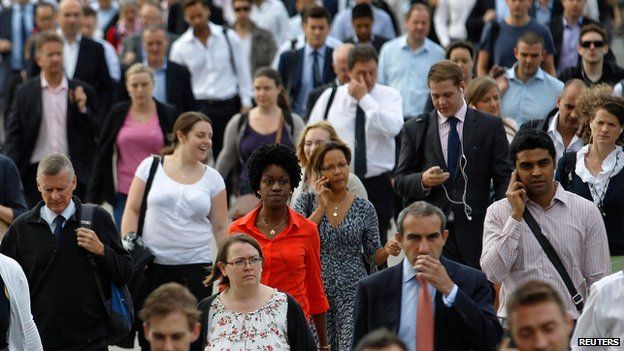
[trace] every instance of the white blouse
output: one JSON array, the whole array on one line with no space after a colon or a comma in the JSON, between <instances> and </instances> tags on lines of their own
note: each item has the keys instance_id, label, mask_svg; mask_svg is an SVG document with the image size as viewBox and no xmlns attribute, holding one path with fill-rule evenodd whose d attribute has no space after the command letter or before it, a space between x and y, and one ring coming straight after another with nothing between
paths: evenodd
<instances>
[{"instance_id":1,"label":"white blouse","mask_svg":"<svg viewBox=\"0 0 624 351\"><path fill-rule=\"evenodd\" d=\"M209 316L209 326L207 336L207 345L204 351L222 350L227 351L243 351L268 350L281 351L290 350L287 338L287 314L288 302L286 294L275 290L271 298L261 307L255 311L247 313L234 312L225 308L218 296L211 305Z\"/></svg>"},{"instance_id":2,"label":"white blouse","mask_svg":"<svg viewBox=\"0 0 624 351\"><path fill-rule=\"evenodd\" d=\"M602 170L595 176L591 174L585 163L585 156L589 151L590 145L584 145L577 153L577 160L575 169L575 173L580 177L583 182L588 184L594 204L599 206L604 197L608 187L610 178L619 173L624 167L624 152L621 146L616 146L614 150L606 157L602 164Z\"/></svg>"}]
</instances>

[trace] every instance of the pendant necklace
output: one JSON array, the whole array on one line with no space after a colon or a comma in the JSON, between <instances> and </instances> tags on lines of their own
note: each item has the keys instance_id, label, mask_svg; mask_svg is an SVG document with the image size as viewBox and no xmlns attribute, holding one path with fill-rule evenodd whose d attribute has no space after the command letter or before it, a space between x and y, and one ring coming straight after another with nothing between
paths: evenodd
<instances>
[{"instance_id":1,"label":"pendant necklace","mask_svg":"<svg viewBox=\"0 0 624 351\"><path fill-rule=\"evenodd\" d=\"M337 217L338 215L338 210L341 206L346 200L347 199L349 194L347 193L345 196L345 197L338 205L334 206L334 212L332 213L333 217Z\"/></svg>"},{"instance_id":2,"label":"pendant necklace","mask_svg":"<svg viewBox=\"0 0 624 351\"><path fill-rule=\"evenodd\" d=\"M276 229L282 225L288 220L288 216L286 216L284 220L277 225L271 229L270 228L269 234L271 236L275 236L276 234ZM269 222L264 217L260 216L260 217L266 226L269 227Z\"/></svg>"}]
</instances>

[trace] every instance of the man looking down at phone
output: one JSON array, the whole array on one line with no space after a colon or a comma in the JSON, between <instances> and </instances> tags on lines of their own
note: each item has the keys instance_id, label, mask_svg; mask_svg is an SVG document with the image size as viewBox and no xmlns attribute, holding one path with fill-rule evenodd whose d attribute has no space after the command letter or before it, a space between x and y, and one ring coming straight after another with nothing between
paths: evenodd
<instances>
[{"instance_id":1,"label":"man looking down at phone","mask_svg":"<svg viewBox=\"0 0 624 351\"><path fill-rule=\"evenodd\" d=\"M527 224L526 210L532 215L542 233L548 240L561 260L577 293L585 300L590 285L610 273L609 251L605 227L598 208L590 201L564 190L553 178L555 169L555 148L552 140L544 130L526 129L517 134L510 147L510 157L516 168L512 175L505 198L488 207L484 227L481 267L491 282L501 283L499 317L506 318L505 305L506 298L519 286L531 280L548 281L564 299L564 306L573 319L578 319L579 312L570 292L560 274L554 266Z\"/></svg>"},{"instance_id":2,"label":"man looking down at phone","mask_svg":"<svg viewBox=\"0 0 624 351\"><path fill-rule=\"evenodd\" d=\"M427 79L435 109L429 113L421 115L406 122L402 132L401 145L395 184L398 193L409 201L424 200L440 208L448 218L449 236L444 247L444 256L458 262L478 269L481 250L481 238L486 208L491 204L490 189L492 184L496 198L503 198L508 183L511 166L508 157L508 143L502 119L468 107L464 99L464 82L461 67L450 61L442 61L432 66Z\"/></svg>"},{"instance_id":3,"label":"man looking down at phone","mask_svg":"<svg viewBox=\"0 0 624 351\"><path fill-rule=\"evenodd\" d=\"M405 253L405 258L401 263L361 280L357 287L354 338L354 345L369 332L384 327L397 334L410 351L434 351L495 350L502 334L502 329L492 307L492 292L485 275L481 272L443 257L442 249L449 234L445 227L447 218L440 209L424 201L418 201L405 208L398 216L396 238Z\"/></svg>"}]
</instances>

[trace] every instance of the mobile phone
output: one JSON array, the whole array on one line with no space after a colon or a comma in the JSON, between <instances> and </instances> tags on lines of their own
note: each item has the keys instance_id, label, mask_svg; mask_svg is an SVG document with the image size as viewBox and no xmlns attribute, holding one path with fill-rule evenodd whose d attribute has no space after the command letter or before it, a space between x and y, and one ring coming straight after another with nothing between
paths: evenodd
<instances>
[{"instance_id":1,"label":"mobile phone","mask_svg":"<svg viewBox=\"0 0 624 351\"><path fill-rule=\"evenodd\" d=\"M331 190L332 188L330 183L328 182L326 182L323 186ZM319 173L318 171L317 176L319 179L323 178L323 174L322 176L320 172Z\"/></svg>"}]
</instances>

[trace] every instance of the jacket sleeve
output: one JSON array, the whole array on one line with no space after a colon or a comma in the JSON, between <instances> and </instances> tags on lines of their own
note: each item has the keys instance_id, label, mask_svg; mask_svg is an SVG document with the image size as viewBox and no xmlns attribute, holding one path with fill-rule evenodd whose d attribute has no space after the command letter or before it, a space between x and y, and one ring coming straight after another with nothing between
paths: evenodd
<instances>
[{"instance_id":1,"label":"jacket sleeve","mask_svg":"<svg viewBox=\"0 0 624 351\"><path fill-rule=\"evenodd\" d=\"M184 100L183 104L183 111L179 111L182 112L193 111L197 109L196 101L192 90L191 81L191 75L189 71L186 66L182 66L183 73L179 79L182 86Z\"/></svg>"},{"instance_id":2,"label":"jacket sleeve","mask_svg":"<svg viewBox=\"0 0 624 351\"><path fill-rule=\"evenodd\" d=\"M354 328L352 346L355 347L358 341L364 336L368 333L368 308L369 304L367 291L366 287L363 282L364 281L359 281L357 285L357 290L356 294L355 307Z\"/></svg>"},{"instance_id":3,"label":"jacket sleeve","mask_svg":"<svg viewBox=\"0 0 624 351\"><path fill-rule=\"evenodd\" d=\"M2 185L1 184L3 195L5 202L1 205L9 207L13 210L13 219L15 219L27 210L27 207L23 193L23 188L19 172L13 161L6 157L2 156L0 160L2 175L1 179L5 179Z\"/></svg>"},{"instance_id":4,"label":"jacket sleeve","mask_svg":"<svg viewBox=\"0 0 624 351\"><path fill-rule=\"evenodd\" d=\"M232 169L240 159L240 153L239 148L240 140L238 140L238 127L241 116L241 114L235 114L227 124L224 132L223 147L217 159L215 168L225 180Z\"/></svg>"},{"instance_id":5,"label":"jacket sleeve","mask_svg":"<svg viewBox=\"0 0 624 351\"><path fill-rule=\"evenodd\" d=\"M96 256L96 261L98 265L106 275L108 279L118 285L122 285L127 284L131 276L133 267L132 258L128 252L122 247L120 235L110 215L103 209L98 206L94 212L94 230L104 245L105 253L103 257Z\"/></svg>"},{"instance_id":6,"label":"jacket sleeve","mask_svg":"<svg viewBox=\"0 0 624 351\"><path fill-rule=\"evenodd\" d=\"M499 118L495 120L495 129L492 133L493 142L492 155L492 174L493 186L495 193L495 198L498 200L504 198L509 184L512 166L509 156L509 145L502 121L503 120Z\"/></svg>"},{"instance_id":7,"label":"jacket sleeve","mask_svg":"<svg viewBox=\"0 0 624 351\"><path fill-rule=\"evenodd\" d=\"M415 140L416 128L425 128L426 124L422 122L417 122L419 125L412 129L411 121L403 126L400 136L401 141L399 157L395 175L395 187L397 192L402 196L407 197L424 198L426 194L425 190L422 185L422 171L417 170L420 163L424 160L417 160L420 144L424 144L419 140Z\"/></svg>"},{"instance_id":8,"label":"jacket sleeve","mask_svg":"<svg viewBox=\"0 0 624 351\"><path fill-rule=\"evenodd\" d=\"M11 108L11 111L9 115L4 117L6 118L5 125L6 129L5 134L4 154L13 160L15 164L19 167L23 165L25 138L25 131L22 123L25 119L22 113L28 110L24 107L26 91L25 90L26 86L22 86L17 92Z\"/></svg>"},{"instance_id":9,"label":"jacket sleeve","mask_svg":"<svg viewBox=\"0 0 624 351\"><path fill-rule=\"evenodd\" d=\"M87 190L86 202L100 204L105 200L104 177L114 177L114 174L103 174L103 171L110 168L104 164L112 162L113 152L113 142L110 138L114 138L113 133L113 122L121 111L114 107L106 116L101 132L99 136L89 184Z\"/></svg>"},{"instance_id":10,"label":"jacket sleeve","mask_svg":"<svg viewBox=\"0 0 624 351\"><path fill-rule=\"evenodd\" d=\"M316 351L316 343L313 337L308 323L301 308L295 299L286 293L288 299L287 304L288 304L287 311L287 330L288 342L291 350Z\"/></svg>"}]
</instances>

